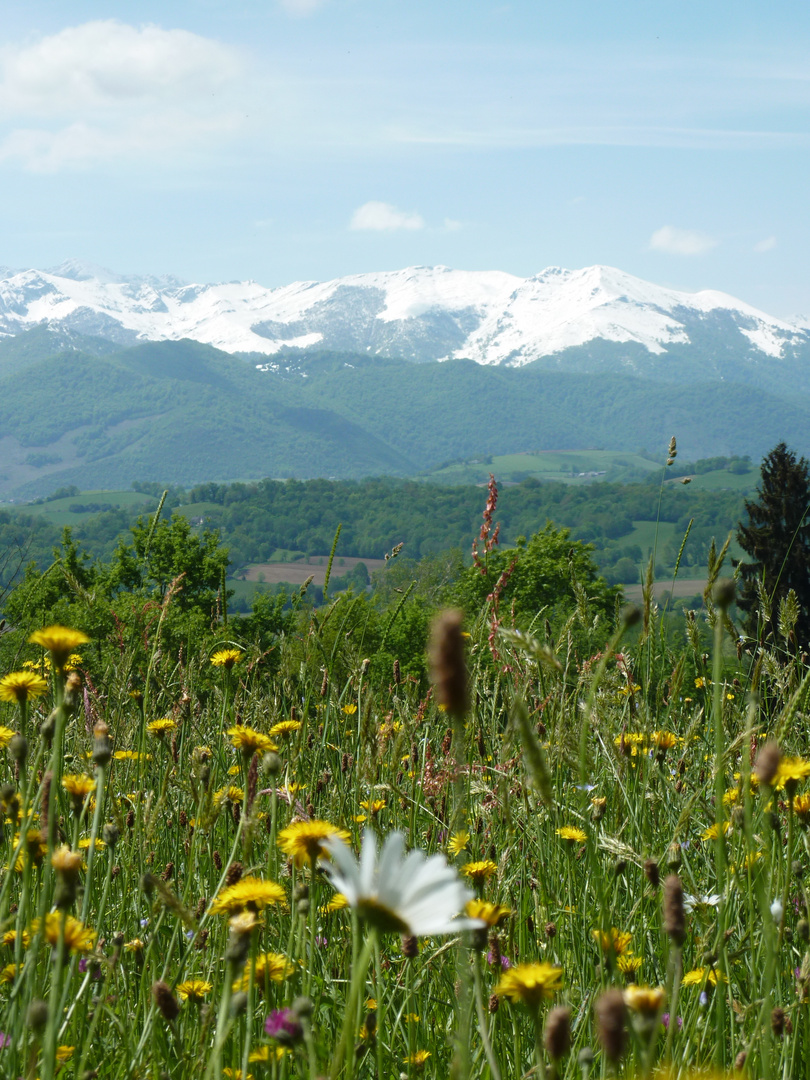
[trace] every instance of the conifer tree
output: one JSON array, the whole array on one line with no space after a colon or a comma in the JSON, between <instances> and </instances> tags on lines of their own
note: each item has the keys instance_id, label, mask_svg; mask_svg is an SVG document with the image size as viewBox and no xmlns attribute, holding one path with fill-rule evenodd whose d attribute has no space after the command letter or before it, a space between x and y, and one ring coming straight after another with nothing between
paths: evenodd
<instances>
[{"instance_id":1,"label":"conifer tree","mask_svg":"<svg viewBox=\"0 0 810 1080\"><path fill-rule=\"evenodd\" d=\"M810 466L804 457L800 458L782 442L770 451L763 460L757 498L745 503L746 521L739 522L736 539L751 559L739 565L742 586L737 605L747 613L746 626L752 637L767 637L777 627L779 606L792 588L798 601L799 613L794 632L798 643L807 644L810 639L810 524L807 519L810 508ZM760 581L765 599L764 608L769 615L768 621L761 620Z\"/></svg>"}]
</instances>

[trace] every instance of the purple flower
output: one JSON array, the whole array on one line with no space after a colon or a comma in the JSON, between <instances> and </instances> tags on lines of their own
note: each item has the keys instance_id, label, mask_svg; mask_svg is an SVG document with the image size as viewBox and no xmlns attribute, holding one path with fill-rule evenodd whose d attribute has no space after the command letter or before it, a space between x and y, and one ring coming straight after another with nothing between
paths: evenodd
<instances>
[{"instance_id":1,"label":"purple flower","mask_svg":"<svg viewBox=\"0 0 810 1080\"><path fill-rule=\"evenodd\" d=\"M670 1020L670 1013L666 1012L661 1015L661 1022L664 1027L668 1028ZM679 1016L676 1019L677 1027L680 1029L683 1025L683 1018Z\"/></svg>"},{"instance_id":2,"label":"purple flower","mask_svg":"<svg viewBox=\"0 0 810 1080\"><path fill-rule=\"evenodd\" d=\"M0 1048L4 1048L10 1044L12 1040L10 1036L1 1031L0 1032Z\"/></svg>"},{"instance_id":3,"label":"purple flower","mask_svg":"<svg viewBox=\"0 0 810 1080\"><path fill-rule=\"evenodd\" d=\"M79 972L83 974L86 972L91 965L86 957L82 957L79 961ZM101 977L101 972L97 962L93 961L94 967L91 967L91 972L93 980L99 980Z\"/></svg>"},{"instance_id":4,"label":"purple flower","mask_svg":"<svg viewBox=\"0 0 810 1080\"><path fill-rule=\"evenodd\" d=\"M303 1029L297 1013L287 1007L273 1011L267 1018L265 1024L265 1032L270 1037L285 1045L290 1045L300 1040L303 1034Z\"/></svg>"},{"instance_id":5,"label":"purple flower","mask_svg":"<svg viewBox=\"0 0 810 1080\"><path fill-rule=\"evenodd\" d=\"M512 965L510 960L501 954L500 959L500 965L503 970L509 969ZM493 953L490 950L487 955L487 962L490 966L496 961Z\"/></svg>"}]
</instances>

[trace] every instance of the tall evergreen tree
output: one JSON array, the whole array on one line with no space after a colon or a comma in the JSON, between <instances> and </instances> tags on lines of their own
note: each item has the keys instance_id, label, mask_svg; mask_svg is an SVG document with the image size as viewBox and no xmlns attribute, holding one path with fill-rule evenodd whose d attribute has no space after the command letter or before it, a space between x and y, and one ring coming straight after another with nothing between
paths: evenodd
<instances>
[{"instance_id":1,"label":"tall evergreen tree","mask_svg":"<svg viewBox=\"0 0 810 1080\"><path fill-rule=\"evenodd\" d=\"M739 564L742 588L737 604L747 613L746 626L752 636L767 636L776 625L780 604L792 588L798 601L799 613L794 632L799 643L806 644L810 639L810 524L807 519L810 508L810 466L804 457L799 458L783 443L779 443L763 460L757 499L745 502L746 522L739 522L736 539L752 561ZM760 603L758 585L761 580L772 613L770 624L762 625L759 616Z\"/></svg>"}]
</instances>

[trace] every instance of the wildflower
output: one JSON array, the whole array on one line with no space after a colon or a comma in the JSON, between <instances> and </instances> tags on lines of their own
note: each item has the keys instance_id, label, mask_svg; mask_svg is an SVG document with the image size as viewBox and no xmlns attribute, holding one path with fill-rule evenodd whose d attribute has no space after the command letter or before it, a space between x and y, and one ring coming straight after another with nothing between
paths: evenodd
<instances>
[{"instance_id":1,"label":"wildflower","mask_svg":"<svg viewBox=\"0 0 810 1080\"><path fill-rule=\"evenodd\" d=\"M465 906L465 912L469 918L481 920L488 927L496 927L513 912L507 907L479 899L472 899Z\"/></svg>"},{"instance_id":2,"label":"wildflower","mask_svg":"<svg viewBox=\"0 0 810 1080\"><path fill-rule=\"evenodd\" d=\"M118 750L113 753L114 760L124 761L125 760L134 760L132 761L144 760L148 761L152 759L150 754L142 754L137 751L131 750Z\"/></svg>"},{"instance_id":3,"label":"wildflower","mask_svg":"<svg viewBox=\"0 0 810 1080\"><path fill-rule=\"evenodd\" d=\"M447 845L447 851L449 855L456 856L466 849L470 839L470 834L464 829L452 834Z\"/></svg>"},{"instance_id":4,"label":"wildflower","mask_svg":"<svg viewBox=\"0 0 810 1080\"><path fill-rule=\"evenodd\" d=\"M283 1045L291 1045L303 1038L303 1028L298 1014L290 1008L281 1008L273 1011L267 1018L265 1022L265 1031L268 1036L275 1039Z\"/></svg>"},{"instance_id":5,"label":"wildflower","mask_svg":"<svg viewBox=\"0 0 810 1080\"><path fill-rule=\"evenodd\" d=\"M322 865L334 888L346 896L350 906L379 930L412 936L443 935L463 930L480 928L483 924L478 919L456 918L472 895L464 887L455 869L449 866L441 855L426 856L416 849L405 856L403 833L393 832L386 839L377 859L377 838L371 829L366 829L359 863L342 839L333 835L323 843L334 861Z\"/></svg>"},{"instance_id":6,"label":"wildflower","mask_svg":"<svg viewBox=\"0 0 810 1080\"><path fill-rule=\"evenodd\" d=\"M259 954L256 959L254 971L254 982L260 989L266 980L282 982L295 972L295 965L282 954L274 953ZM246 971L239 980L233 984L233 992L247 992L249 985L249 975Z\"/></svg>"},{"instance_id":7,"label":"wildflower","mask_svg":"<svg viewBox=\"0 0 810 1080\"><path fill-rule=\"evenodd\" d=\"M0 970L0 984L3 984L13 982L17 974L17 965L14 963L9 963Z\"/></svg>"},{"instance_id":8,"label":"wildflower","mask_svg":"<svg viewBox=\"0 0 810 1080\"><path fill-rule=\"evenodd\" d=\"M570 844L580 843L584 843L587 838L586 833L580 828L573 826L562 826L556 830L557 835L562 839Z\"/></svg>"},{"instance_id":9,"label":"wildflower","mask_svg":"<svg viewBox=\"0 0 810 1080\"><path fill-rule=\"evenodd\" d=\"M63 1045L59 1045L56 1050L56 1061L62 1063L69 1061L74 1052L75 1048L74 1046Z\"/></svg>"},{"instance_id":10,"label":"wildflower","mask_svg":"<svg viewBox=\"0 0 810 1080\"><path fill-rule=\"evenodd\" d=\"M149 733L161 739L168 733L175 730L177 726L176 721L170 718L163 718L151 722L146 725L146 728Z\"/></svg>"},{"instance_id":11,"label":"wildflower","mask_svg":"<svg viewBox=\"0 0 810 1080\"><path fill-rule=\"evenodd\" d=\"M703 985L706 983L713 987L717 985L718 981L727 983L728 979L726 975L715 968L700 967L692 970L684 974L681 982L681 986Z\"/></svg>"},{"instance_id":12,"label":"wildflower","mask_svg":"<svg viewBox=\"0 0 810 1080\"><path fill-rule=\"evenodd\" d=\"M592 931L592 936L600 946L603 952L608 953L612 952L615 956L619 957L628 951L631 941L631 933L619 931L616 927L612 927L609 932L596 929Z\"/></svg>"},{"instance_id":13,"label":"wildflower","mask_svg":"<svg viewBox=\"0 0 810 1080\"><path fill-rule=\"evenodd\" d=\"M386 804L384 800L364 800L360 802L360 806L374 816L380 811L385 808Z\"/></svg>"},{"instance_id":14,"label":"wildflower","mask_svg":"<svg viewBox=\"0 0 810 1080\"><path fill-rule=\"evenodd\" d=\"M330 901L325 906L325 912L330 913L347 908L349 905L348 899L340 892L334 894Z\"/></svg>"},{"instance_id":15,"label":"wildflower","mask_svg":"<svg viewBox=\"0 0 810 1080\"><path fill-rule=\"evenodd\" d=\"M284 902L286 896L283 888L275 882L251 877L244 877L233 885L225 887L214 900L211 907L212 913L231 915L246 908L253 911L260 910L267 906Z\"/></svg>"},{"instance_id":16,"label":"wildflower","mask_svg":"<svg viewBox=\"0 0 810 1080\"><path fill-rule=\"evenodd\" d=\"M346 843L350 838L349 832L322 820L293 822L278 834L278 843L284 853L295 862L295 866L302 867L306 862L313 863L326 851L326 841L334 837Z\"/></svg>"},{"instance_id":17,"label":"wildflower","mask_svg":"<svg viewBox=\"0 0 810 1080\"><path fill-rule=\"evenodd\" d=\"M232 745L248 758L254 753L262 753L275 752L278 748L269 736L245 726L237 726L228 729L226 734L230 737Z\"/></svg>"},{"instance_id":18,"label":"wildflower","mask_svg":"<svg viewBox=\"0 0 810 1080\"><path fill-rule=\"evenodd\" d=\"M717 839L720 831L716 822L702 833L701 838L704 841L713 840ZM721 824L721 830L724 835L728 833L731 827L730 822L726 821Z\"/></svg>"},{"instance_id":19,"label":"wildflower","mask_svg":"<svg viewBox=\"0 0 810 1080\"><path fill-rule=\"evenodd\" d=\"M652 732L652 740L656 748L660 751L664 751L672 748L678 744L681 739L673 733L668 731L662 730Z\"/></svg>"},{"instance_id":20,"label":"wildflower","mask_svg":"<svg viewBox=\"0 0 810 1080\"><path fill-rule=\"evenodd\" d=\"M777 897L770 906L770 912L775 922L780 923L782 920L784 913L784 908L781 899Z\"/></svg>"},{"instance_id":21,"label":"wildflower","mask_svg":"<svg viewBox=\"0 0 810 1080\"><path fill-rule=\"evenodd\" d=\"M0 725L0 748L6 748L14 737L16 733L12 730L4 726Z\"/></svg>"},{"instance_id":22,"label":"wildflower","mask_svg":"<svg viewBox=\"0 0 810 1080\"><path fill-rule=\"evenodd\" d=\"M353 703L348 703L342 707L343 713L348 716L352 716L356 714L357 710L357 705Z\"/></svg>"},{"instance_id":23,"label":"wildflower","mask_svg":"<svg viewBox=\"0 0 810 1080\"><path fill-rule=\"evenodd\" d=\"M50 652L55 666L61 670L74 650L81 645L90 641L89 637L81 631L57 625L51 625L35 632L29 638L29 642L41 646Z\"/></svg>"},{"instance_id":24,"label":"wildflower","mask_svg":"<svg viewBox=\"0 0 810 1080\"><path fill-rule=\"evenodd\" d=\"M270 735L284 739L292 735L301 729L302 725L301 721L295 720L285 720L277 723L270 728Z\"/></svg>"},{"instance_id":25,"label":"wildflower","mask_svg":"<svg viewBox=\"0 0 810 1080\"><path fill-rule=\"evenodd\" d=\"M704 688L707 684L707 680L704 679L704 677L697 677L694 681L695 688L700 689Z\"/></svg>"},{"instance_id":26,"label":"wildflower","mask_svg":"<svg viewBox=\"0 0 810 1080\"><path fill-rule=\"evenodd\" d=\"M288 1052L284 1047L280 1046L271 1047L266 1045L251 1051L248 1059L250 1063L261 1063L268 1064L272 1061L280 1061L283 1056Z\"/></svg>"},{"instance_id":27,"label":"wildflower","mask_svg":"<svg viewBox=\"0 0 810 1080\"><path fill-rule=\"evenodd\" d=\"M534 1010L543 999L549 999L562 988L563 968L544 962L518 964L503 973L494 991L496 995L506 997L515 1002L521 1002Z\"/></svg>"},{"instance_id":28,"label":"wildflower","mask_svg":"<svg viewBox=\"0 0 810 1080\"><path fill-rule=\"evenodd\" d=\"M480 860L466 863L461 869L461 873L471 881L475 885L479 887L494 874L497 872L497 864L491 860Z\"/></svg>"},{"instance_id":29,"label":"wildflower","mask_svg":"<svg viewBox=\"0 0 810 1080\"><path fill-rule=\"evenodd\" d=\"M72 953L91 952L95 943L96 935L94 931L86 926L77 918L67 914L64 918L64 940L66 948ZM44 936L49 945L55 948L59 944L63 915L58 912L51 912L44 919ZM40 920L36 919L31 926L30 932L32 936L38 934L41 926Z\"/></svg>"},{"instance_id":30,"label":"wildflower","mask_svg":"<svg viewBox=\"0 0 810 1080\"><path fill-rule=\"evenodd\" d=\"M88 850L91 844L91 838L87 837L81 837L78 842L78 847L82 850ZM103 840L96 838L94 848L97 851L103 851L106 846Z\"/></svg>"},{"instance_id":31,"label":"wildflower","mask_svg":"<svg viewBox=\"0 0 810 1080\"><path fill-rule=\"evenodd\" d=\"M792 801L792 808L804 825L810 820L810 795L804 794L795 796Z\"/></svg>"},{"instance_id":32,"label":"wildflower","mask_svg":"<svg viewBox=\"0 0 810 1080\"><path fill-rule=\"evenodd\" d=\"M86 797L96 790L96 783L94 778L85 774L69 774L62 777L62 785L70 797L74 813L80 813Z\"/></svg>"},{"instance_id":33,"label":"wildflower","mask_svg":"<svg viewBox=\"0 0 810 1080\"><path fill-rule=\"evenodd\" d=\"M625 1004L631 1012L639 1013L645 1016L656 1016L663 1006L666 999L666 992L663 987L649 988L651 987L631 985L623 992Z\"/></svg>"},{"instance_id":34,"label":"wildflower","mask_svg":"<svg viewBox=\"0 0 810 1080\"><path fill-rule=\"evenodd\" d=\"M47 691L48 687L47 681L31 671L12 672L0 679L0 700L22 704L41 696Z\"/></svg>"},{"instance_id":35,"label":"wildflower","mask_svg":"<svg viewBox=\"0 0 810 1080\"><path fill-rule=\"evenodd\" d=\"M132 953L139 954L145 947L145 943L140 938L136 938L124 944L124 950Z\"/></svg>"},{"instance_id":36,"label":"wildflower","mask_svg":"<svg viewBox=\"0 0 810 1080\"><path fill-rule=\"evenodd\" d=\"M620 972L626 976L634 977L638 972L642 965L642 958L631 954L619 956L617 960L617 967Z\"/></svg>"},{"instance_id":37,"label":"wildflower","mask_svg":"<svg viewBox=\"0 0 810 1080\"><path fill-rule=\"evenodd\" d=\"M684 911L689 914L696 911L699 913L706 908L713 908L718 906L722 899L722 894L707 894L694 896L689 894L684 894Z\"/></svg>"},{"instance_id":38,"label":"wildflower","mask_svg":"<svg viewBox=\"0 0 810 1080\"><path fill-rule=\"evenodd\" d=\"M221 807L224 802L229 802L233 805L241 805L244 800L244 791L240 788L234 785L229 786L218 790L214 795L214 801L217 806Z\"/></svg>"},{"instance_id":39,"label":"wildflower","mask_svg":"<svg viewBox=\"0 0 810 1080\"><path fill-rule=\"evenodd\" d=\"M191 979L178 984L175 988L178 997L183 1001L189 1001L193 1004L201 1004L206 996L211 993L213 987L211 983L200 979Z\"/></svg>"},{"instance_id":40,"label":"wildflower","mask_svg":"<svg viewBox=\"0 0 810 1080\"><path fill-rule=\"evenodd\" d=\"M810 761L806 761L800 758L783 758L779 762L776 772L771 784L775 789L780 790L790 787L794 788L801 781L810 776Z\"/></svg>"},{"instance_id":41,"label":"wildflower","mask_svg":"<svg viewBox=\"0 0 810 1080\"><path fill-rule=\"evenodd\" d=\"M403 1060L405 1064L409 1064L416 1069L423 1069L432 1052L425 1050L418 1050L407 1056Z\"/></svg>"},{"instance_id":42,"label":"wildflower","mask_svg":"<svg viewBox=\"0 0 810 1080\"><path fill-rule=\"evenodd\" d=\"M223 667L226 671L230 671L234 666L242 660L244 654L240 649L223 649L216 652L211 656L210 661L211 665L215 667Z\"/></svg>"}]
</instances>

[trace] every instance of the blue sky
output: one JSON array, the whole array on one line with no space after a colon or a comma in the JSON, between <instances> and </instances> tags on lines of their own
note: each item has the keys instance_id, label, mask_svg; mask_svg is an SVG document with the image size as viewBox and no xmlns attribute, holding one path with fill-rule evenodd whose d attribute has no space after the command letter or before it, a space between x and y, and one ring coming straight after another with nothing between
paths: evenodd
<instances>
[{"instance_id":1,"label":"blue sky","mask_svg":"<svg viewBox=\"0 0 810 1080\"><path fill-rule=\"evenodd\" d=\"M174 274L188 280L255 279L267 285L421 264L503 270L527 277L552 264L574 268L602 262L674 288L724 290L779 316L810 312L810 123L810 4L757 3L512 0L279 0L104 3L63 0L5 0L0 40L0 265L47 267L73 256L131 273Z\"/></svg>"}]
</instances>

